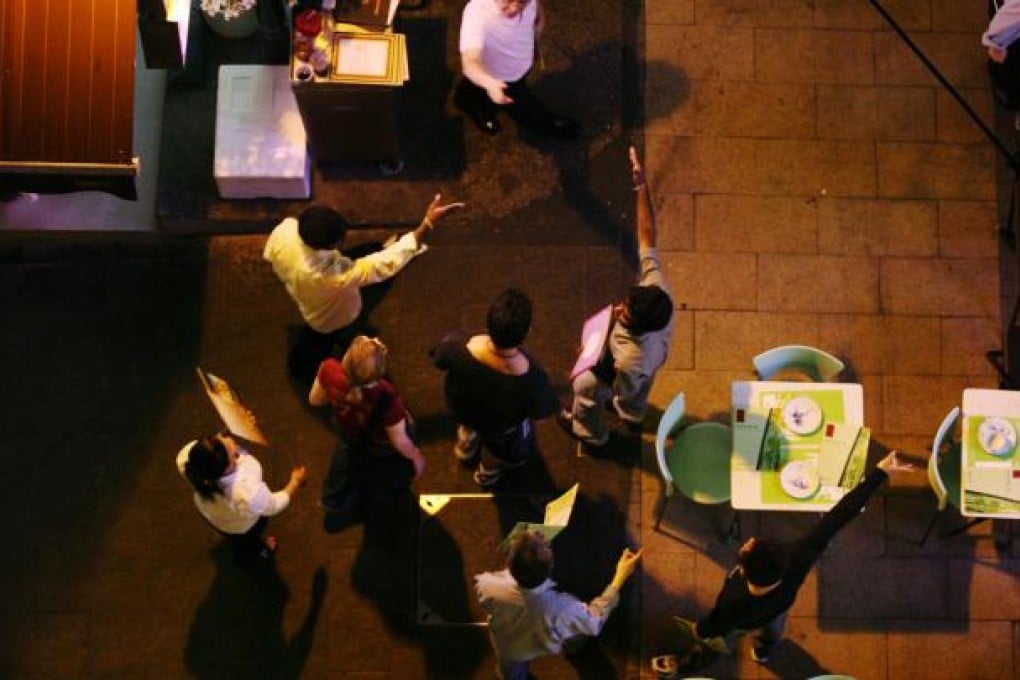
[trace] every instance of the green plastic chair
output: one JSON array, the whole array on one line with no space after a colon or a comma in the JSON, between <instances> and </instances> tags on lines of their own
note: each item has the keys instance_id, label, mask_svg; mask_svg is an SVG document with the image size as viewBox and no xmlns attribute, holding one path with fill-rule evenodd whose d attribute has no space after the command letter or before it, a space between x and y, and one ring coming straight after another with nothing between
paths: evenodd
<instances>
[{"instance_id":1,"label":"green plastic chair","mask_svg":"<svg viewBox=\"0 0 1020 680\"><path fill-rule=\"evenodd\" d=\"M950 503L957 508L959 504L961 484L961 458L962 454L961 443L953 441L950 433L959 416L960 408L955 406L944 418L935 435L927 467L928 481L937 499L937 507L918 545L924 545L939 516ZM964 529L971 525L967 524Z\"/></svg>"},{"instance_id":2,"label":"green plastic chair","mask_svg":"<svg viewBox=\"0 0 1020 680\"><path fill-rule=\"evenodd\" d=\"M669 405L660 420L656 437L656 454L659 469L665 483L665 498L654 527L658 529L668 501L676 488L695 502L702 504L720 504L730 499L730 459L732 451L732 439L730 427L714 422L696 423L684 428L669 445L668 438L677 428L685 412L685 396L680 392Z\"/></svg>"},{"instance_id":3,"label":"green plastic chair","mask_svg":"<svg viewBox=\"0 0 1020 680\"><path fill-rule=\"evenodd\" d=\"M801 345L786 345L770 349L754 357L753 364L761 380L769 380L778 373L789 370L794 370L805 374L815 382L833 382L845 367L843 362L836 357L822 350L813 347Z\"/></svg>"}]
</instances>

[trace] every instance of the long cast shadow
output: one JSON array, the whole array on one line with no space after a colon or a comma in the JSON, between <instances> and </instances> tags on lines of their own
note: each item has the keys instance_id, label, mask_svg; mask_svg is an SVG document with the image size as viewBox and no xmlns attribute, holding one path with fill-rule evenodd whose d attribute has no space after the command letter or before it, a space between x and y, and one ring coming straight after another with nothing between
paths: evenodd
<instances>
[{"instance_id":1,"label":"long cast shadow","mask_svg":"<svg viewBox=\"0 0 1020 680\"><path fill-rule=\"evenodd\" d=\"M309 609L296 633L287 641L283 628L283 611L291 593L271 561L251 569L242 569L234 565L233 552L227 541L222 541L212 551L216 573L205 600L200 605L192 622L185 651L185 662L189 671L199 678L250 677L299 678L308 658L327 584L326 568L318 567L313 576Z\"/></svg>"}]
</instances>

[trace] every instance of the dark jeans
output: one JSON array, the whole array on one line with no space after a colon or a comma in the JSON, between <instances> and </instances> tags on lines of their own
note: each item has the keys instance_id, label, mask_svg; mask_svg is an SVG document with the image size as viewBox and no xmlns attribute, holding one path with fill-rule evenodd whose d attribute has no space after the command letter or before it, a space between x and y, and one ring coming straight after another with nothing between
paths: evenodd
<instances>
[{"instance_id":1,"label":"dark jeans","mask_svg":"<svg viewBox=\"0 0 1020 680\"><path fill-rule=\"evenodd\" d=\"M556 133L553 123L555 117L531 91L527 84L527 73L521 79L508 83L505 92L514 101L507 105L497 105L489 97L486 91L465 78L461 78L455 91L454 102L457 107L474 118L493 119L500 110L505 111L521 126L542 134Z\"/></svg>"},{"instance_id":2,"label":"dark jeans","mask_svg":"<svg viewBox=\"0 0 1020 680\"><path fill-rule=\"evenodd\" d=\"M481 435L482 444L481 463L487 470L500 470L515 467L521 464L531 457L535 449L536 443L534 424L529 420L525 420L515 426L495 435Z\"/></svg>"},{"instance_id":3,"label":"dark jeans","mask_svg":"<svg viewBox=\"0 0 1020 680\"><path fill-rule=\"evenodd\" d=\"M322 488L321 502L326 509L340 511L354 510L354 506L360 501L359 494L365 493L383 496L395 491L408 488L413 478L413 464L386 443L353 440L341 433L338 438Z\"/></svg>"}]
</instances>

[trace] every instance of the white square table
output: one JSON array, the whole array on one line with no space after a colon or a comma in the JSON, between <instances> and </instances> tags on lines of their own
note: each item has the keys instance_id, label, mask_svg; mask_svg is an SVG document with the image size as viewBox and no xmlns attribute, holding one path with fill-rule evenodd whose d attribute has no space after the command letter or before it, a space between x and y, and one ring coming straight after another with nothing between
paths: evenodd
<instances>
[{"instance_id":1,"label":"white square table","mask_svg":"<svg viewBox=\"0 0 1020 680\"><path fill-rule=\"evenodd\" d=\"M839 486L823 486L808 499L796 499L783 492L777 471L765 471L757 469L764 433L763 429L743 428L737 418L748 416L751 410L760 411L781 407L791 399L800 396L809 396L821 406L823 422L818 432L832 434L828 429L830 422L851 426L864 426L863 390L861 384L764 381L737 381L732 384L733 449L731 460L731 504L736 510L769 510L821 512L829 509L849 490ZM867 446L855 446L847 464L847 469L854 465L862 475L867 455ZM801 444L805 447L814 446L813 452L816 462L823 449L821 443ZM847 479L854 477L854 485L862 476L846 474ZM812 438L816 441L821 438L820 434Z\"/></svg>"},{"instance_id":2,"label":"white square table","mask_svg":"<svg viewBox=\"0 0 1020 680\"><path fill-rule=\"evenodd\" d=\"M261 197L305 199L310 197L310 161L307 149L305 129L291 86L288 66L246 65L222 65L219 70L217 100L214 161L214 175L220 195L224 198L257 198Z\"/></svg>"},{"instance_id":3,"label":"white square table","mask_svg":"<svg viewBox=\"0 0 1020 680\"><path fill-rule=\"evenodd\" d=\"M987 417L1003 418L1013 424L1014 428L1020 434L1020 392L1003 390L970 388L965 390L963 396L961 436L961 477L959 506L961 514L970 517L1020 519L1020 449L1015 440L1010 448L996 455L985 450L979 435L981 425Z\"/></svg>"}]
</instances>

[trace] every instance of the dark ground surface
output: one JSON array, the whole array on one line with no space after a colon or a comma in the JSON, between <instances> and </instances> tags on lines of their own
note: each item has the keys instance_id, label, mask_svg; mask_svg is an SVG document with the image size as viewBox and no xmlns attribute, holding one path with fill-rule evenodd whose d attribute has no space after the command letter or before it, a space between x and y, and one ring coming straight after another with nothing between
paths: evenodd
<instances>
[{"instance_id":1,"label":"dark ground surface","mask_svg":"<svg viewBox=\"0 0 1020 680\"><path fill-rule=\"evenodd\" d=\"M519 519L539 520L541 503L579 481L582 491L570 526L556 541L558 580L581 597L592 597L602 589L627 538L625 523L638 440L622 440L612 460L579 459L552 422L538 427L542 459L508 476L495 499L458 499L433 518L421 514L411 494L382 495L360 523L328 527L315 501L334 438L324 417L308 408L286 373L286 355L299 317L261 255L263 235L212 238L214 233L262 232L303 203L219 200L211 176L215 82L190 75L168 90L158 211L168 231L200 232L197 236L11 238L0 246L0 297L6 318L0 334L5 450L3 513L10 519L0 563L4 605L0 620L0 675L8 677L486 677L493 661L483 628L456 623L478 621L467 575L501 564L493 544ZM458 3L437 2L400 20L411 48L413 82L405 88L401 131L408 164L403 174L383 181L374 167L331 168L314 176L313 200L338 206L356 223L395 226L416 222L436 189L470 207L440 226L430 251L401 274L371 318L390 348L392 376L420 424L420 441L429 464L414 493L477 494L469 472L450 453L453 433L426 350L450 328L480 328L488 302L506 285L518 285L536 299L536 317L528 347L544 362L563 396L580 323L587 314L619 295L634 273L623 229L632 223L625 149L635 107L624 79L634 41L634 6L601 1L564 9L552 17L544 72L535 87L556 108L581 118L586 133L572 144L522 140L512 122L495 140L468 128L446 103L453 76ZM172 463L179 446L220 426L194 375L196 364L227 378L259 417L272 445L256 452L272 485L282 485L292 463L308 464L311 481L287 512L270 523L282 546L275 571L255 579L239 571L193 508L189 491ZM600 677L622 676L635 641L627 632L633 595L611 621L602 639L569 662L554 658L535 665L545 677ZM208 74L218 61L254 61L257 47L208 43Z\"/></svg>"}]
</instances>

